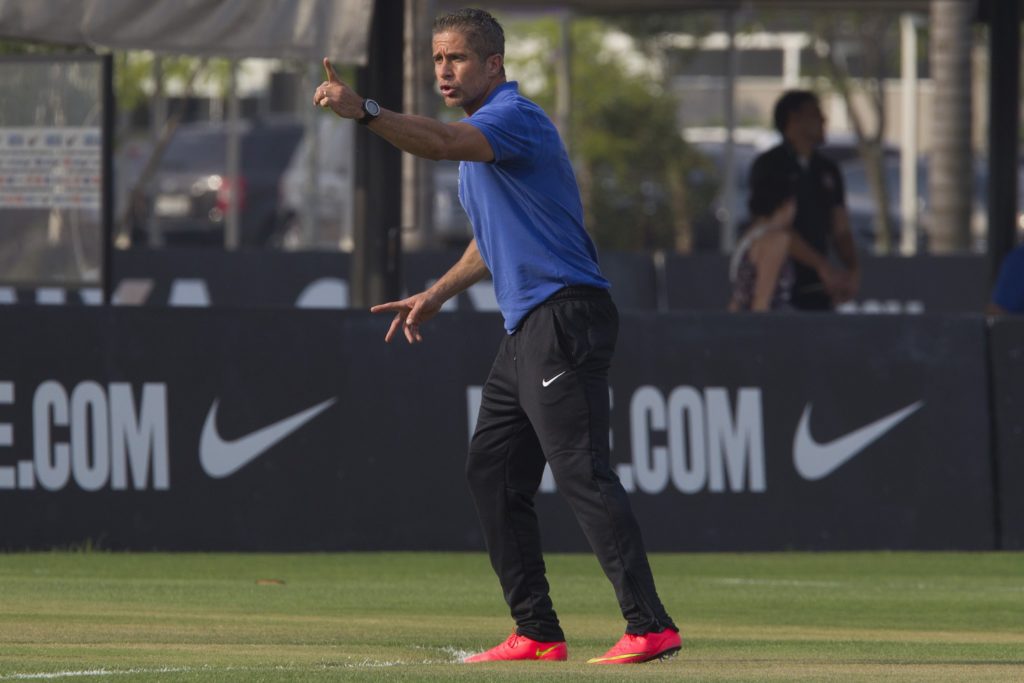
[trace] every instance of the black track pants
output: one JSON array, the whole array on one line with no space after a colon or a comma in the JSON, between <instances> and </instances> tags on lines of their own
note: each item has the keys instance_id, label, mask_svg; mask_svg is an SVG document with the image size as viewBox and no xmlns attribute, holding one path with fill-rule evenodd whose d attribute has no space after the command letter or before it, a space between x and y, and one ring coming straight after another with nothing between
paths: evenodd
<instances>
[{"instance_id":1,"label":"black track pants","mask_svg":"<svg viewBox=\"0 0 1024 683\"><path fill-rule=\"evenodd\" d=\"M607 291L583 287L572 287L561 290L531 312L513 335L504 337L482 393L480 412L467 463L467 474L493 567L498 576L519 634L545 642L565 640L550 599L541 549L540 528L533 503L546 463L550 464L558 489L566 498L615 591L630 634L675 628L658 598L640 532L626 494L609 463L609 410L608 371L618 332L618 313Z\"/></svg>"}]
</instances>

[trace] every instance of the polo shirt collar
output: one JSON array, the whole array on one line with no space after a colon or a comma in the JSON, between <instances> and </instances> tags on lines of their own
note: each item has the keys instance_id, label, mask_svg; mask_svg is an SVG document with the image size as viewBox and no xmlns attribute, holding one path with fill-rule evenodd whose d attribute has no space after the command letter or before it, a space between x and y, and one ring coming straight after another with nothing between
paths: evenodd
<instances>
[{"instance_id":1,"label":"polo shirt collar","mask_svg":"<svg viewBox=\"0 0 1024 683\"><path fill-rule=\"evenodd\" d=\"M508 90L512 90L518 93L518 81L506 81L498 86L489 94L484 103L484 105L489 103L501 92Z\"/></svg>"}]
</instances>

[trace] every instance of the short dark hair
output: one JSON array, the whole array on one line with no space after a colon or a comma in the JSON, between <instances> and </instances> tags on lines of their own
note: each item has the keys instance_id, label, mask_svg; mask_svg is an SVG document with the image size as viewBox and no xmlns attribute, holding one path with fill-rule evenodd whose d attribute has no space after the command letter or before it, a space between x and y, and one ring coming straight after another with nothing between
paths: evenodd
<instances>
[{"instance_id":1,"label":"short dark hair","mask_svg":"<svg viewBox=\"0 0 1024 683\"><path fill-rule=\"evenodd\" d=\"M800 109L806 104L810 102L820 105L817 95L811 91L805 90L790 90L783 93L776 103L774 109L773 118L776 129L783 135L791 115Z\"/></svg>"},{"instance_id":2,"label":"short dark hair","mask_svg":"<svg viewBox=\"0 0 1024 683\"><path fill-rule=\"evenodd\" d=\"M766 217L771 215L787 201L795 196L796 192L794 179L783 173L764 173L751 186L748 208L751 216L757 216Z\"/></svg>"},{"instance_id":3,"label":"short dark hair","mask_svg":"<svg viewBox=\"0 0 1024 683\"><path fill-rule=\"evenodd\" d=\"M504 57L504 47L505 39L502 27L492 15L484 10L472 8L464 8L454 12L439 16L434 20L432 30L434 34L450 30L458 31L465 36L470 48L475 51L481 60L486 60L490 55L498 54Z\"/></svg>"}]
</instances>

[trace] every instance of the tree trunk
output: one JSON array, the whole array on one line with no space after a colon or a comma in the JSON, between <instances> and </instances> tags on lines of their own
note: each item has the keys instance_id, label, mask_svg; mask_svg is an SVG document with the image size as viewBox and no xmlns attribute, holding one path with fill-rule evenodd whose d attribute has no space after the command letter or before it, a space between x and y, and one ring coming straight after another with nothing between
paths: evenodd
<instances>
[{"instance_id":1,"label":"tree trunk","mask_svg":"<svg viewBox=\"0 0 1024 683\"><path fill-rule=\"evenodd\" d=\"M973 190L971 150L971 21L974 10L973 0L932 0L931 9L930 65L934 84L933 139L929 163L928 186L929 205L928 228L933 253L947 253L967 250L970 246L970 224Z\"/></svg>"},{"instance_id":2,"label":"tree trunk","mask_svg":"<svg viewBox=\"0 0 1024 683\"><path fill-rule=\"evenodd\" d=\"M677 253L688 254L693 252L693 229L686 210L687 204L687 196L684 172L675 164L671 164L667 170L666 177L666 184L669 189L673 218L673 246Z\"/></svg>"},{"instance_id":3,"label":"tree trunk","mask_svg":"<svg viewBox=\"0 0 1024 683\"><path fill-rule=\"evenodd\" d=\"M432 23L436 7L436 0L404 0L405 24L403 107L405 112L435 119L438 107L432 70L418 68L431 51ZM435 162L408 154L402 154L402 214L401 223L408 248L437 242L436 228L434 221L435 184L434 179Z\"/></svg>"},{"instance_id":4,"label":"tree trunk","mask_svg":"<svg viewBox=\"0 0 1024 683\"><path fill-rule=\"evenodd\" d=\"M859 151L864 162L866 177L871 194L876 204L875 225L876 229L874 246L876 255L892 254L893 234L892 218L889 213L890 197L884 177L884 158L881 142L876 140L861 140Z\"/></svg>"},{"instance_id":5,"label":"tree trunk","mask_svg":"<svg viewBox=\"0 0 1024 683\"><path fill-rule=\"evenodd\" d=\"M836 18L820 25L819 34L829 47L825 64L832 86L842 99L856 136L859 153L864 164L868 186L875 203L875 254L889 254L892 246L892 222L888 211L889 195L885 180L883 148L886 115L884 86L885 80L884 68L887 57L883 41L880 45L878 38L884 32L886 19L856 14L851 17L859 27L858 40L861 56L865 64L865 71L857 86L851 76L838 30L843 18ZM867 113L857 106L858 94L866 104Z\"/></svg>"}]
</instances>

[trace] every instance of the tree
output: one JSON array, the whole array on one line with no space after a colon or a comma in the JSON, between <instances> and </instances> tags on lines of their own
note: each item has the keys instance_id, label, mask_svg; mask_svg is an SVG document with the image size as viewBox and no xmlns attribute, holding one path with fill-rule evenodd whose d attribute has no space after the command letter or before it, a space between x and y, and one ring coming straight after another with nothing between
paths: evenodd
<instances>
[{"instance_id":1,"label":"tree","mask_svg":"<svg viewBox=\"0 0 1024 683\"><path fill-rule=\"evenodd\" d=\"M595 18L576 18L572 25L572 100L570 133L567 140L581 189L588 228L600 246L623 250L648 249L691 250L693 217L707 210L716 188L708 187L705 193L687 194L684 180L689 170L707 163L682 140L677 121L678 102L661 87L656 60L637 47L633 39L606 20ZM554 54L558 43L558 24L552 17L529 21L516 20L505 22L510 35L508 65L509 77L520 81L525 93L536 100L546 111L552 112L555 102Z\"/></svg>"},{"instance_id":2,"label":"tree","mask_svg":"<svg viewBox=\"0 0 1024 683\"><path fill-rule=\"evenodd\" d=\"M932 248L941 253L970 249L970 220L972 205L971 120L971 24L973 3L945 0L935 0L931 6L930 60L935 90L933 149L930 159L929 194L931 199L930 232Z\"/></svg>"},{"instance_id":3,"label":"tree","mask_svg":"<svg viewBox=\"0 0 1024 683\"><path fill-rule=\"evenodd\" d=\"M756 31L771 32L799 30L808 34L815 49L810 59L804 57L803 74L816 81L816 86L839 95L856 136L859 153L864 162L868 185L875 202L876 248L883 253L892 248L893 228L889 210L890 200L885 180L884 151L886 104L884 89L887 77L898 72L899 47L898 12L880 8L864 11L824 9L813 13L746 8L738 13L739 33ZM677 13L632 14L623 22L649 52L657 49L659 36L674 32L698 35L714 30L721 13Z\"/></svg>"},{"instance_id":4,"label":"tree","mask_svg":"<svg viewBox=\"0 0 1024 683\"><path fill-rule=\"evenodd\" d=\"M878 253L888 253L895 243L893 226L888 209L890 201L885 180L884 147L886 107L885 86L887 73L896 70L899 46L898 14L876 10L869 12L832 12L815 14L811 26L811 33L817 38L818 74L824 76L843 102L857 139L859 152L864 162L868 184L876 205L875 226L875 248ZM858 63L858 74L854 75L852 65L854 57ZM866 110L860 107L861 102L867 105Z\"/></svg>"}]
</instances>

